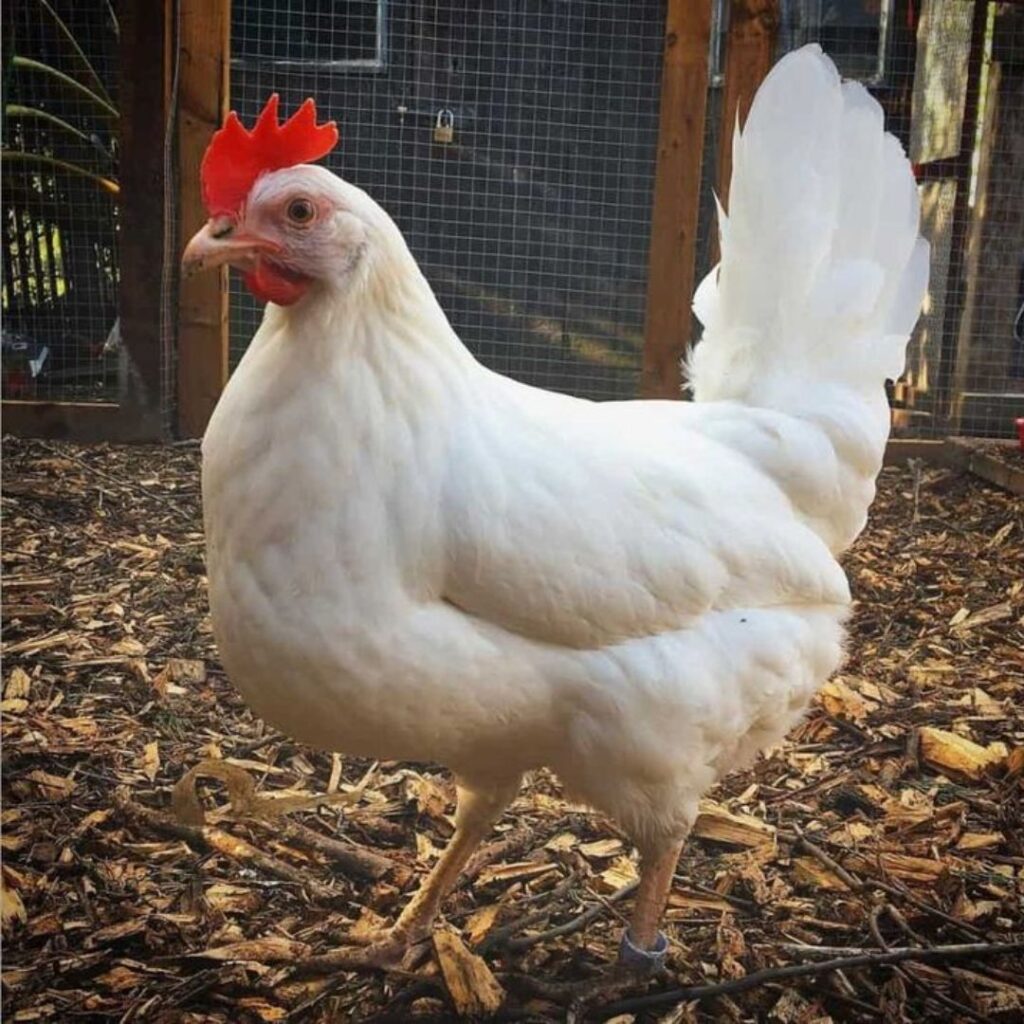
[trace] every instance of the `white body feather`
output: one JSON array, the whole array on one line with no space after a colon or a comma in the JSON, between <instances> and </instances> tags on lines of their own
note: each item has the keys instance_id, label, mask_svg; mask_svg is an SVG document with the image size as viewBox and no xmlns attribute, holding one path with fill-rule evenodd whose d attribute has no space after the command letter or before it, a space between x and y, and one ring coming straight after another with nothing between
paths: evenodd
<instances>
[{"instance_id":1,"label":"white body feather","mask_svg":"<svg viewBox=\"0 0 1024 1024\"><path fill-rule=\"evenodd\" d=\"M919 304L916 227L910 201L890 217L888 195L913 191L908 170L882 141L879 119L810 47L784 60L762 89L737 152L732 205L718 284L705 284L699 305L709 332L693 359L698 402L590 403L522 386L483 369L460 344L393 225L371 281L338 304L309 299L286 311L273 306L222 397L205 437L203 480L211 603L216 636L227 672L258 713L301 741L354 754L442 762L476 785L505 783L532 766L551 765L574 793L614 816L642 843L685 833L701 793L721 775L785 733L841 659L842 623L850 599L835 554L863 524L887 433L883 381L896 367ZM864 150L847 145L846 129L863 133L880 153L868 174L855 173ZM853 201L883 209L874 220L844 212Z\"/></svg>"}]
</instances>

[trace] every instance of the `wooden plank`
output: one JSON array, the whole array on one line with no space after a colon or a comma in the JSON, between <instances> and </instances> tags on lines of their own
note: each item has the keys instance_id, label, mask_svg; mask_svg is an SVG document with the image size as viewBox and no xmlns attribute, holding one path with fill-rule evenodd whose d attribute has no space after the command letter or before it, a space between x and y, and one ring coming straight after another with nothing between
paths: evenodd
<instances>
[{"instance_id":1,"label":"wooden plank","mask_svg":"<svg viewBox=\"0 0 1024 1024\"><path fill-rule=\"evenodd\" d=\"M180 236L183 245L207 220L200 191L199 164L215 130L222 124L228 108L229 66L230 0L180 0L179 80L178 89L178 201ZM184 437L201 436L227 380L229 338L226 269L219 272L181 280L179 288L177 381L178 433Z\"/></svg>"},{"instance_id":2,"label":"wooden plank","mask_svg":"<svg viewBox=\"0 0 1024 1024\"><path fill-rule=\"evenodd\" d=\"M884 466L902 466L910 459L921 459L931 463L945 463L945 442L941 440L928 440L897 438L890 438L886 446L884 457Z\"/></svg>"},{"instance_id":3,"label":"wooden plank","mask_svg":"<svg viewBox=\"0 0 1024 1024\"><path fill-rule=\"evenodd\" d=\"M983 449L978 449L976 440L969 438L950 438L944 444L943 458L946 464L955 469L970 472L1017 495L1024 496L1024 468L998 458ZM999 443L1009 452L1018 451L1019 441L1007 441Z\"/></svg>"},{"instance_id":4,"label":"wooden plank","mask_svg":"<svg viewBox=\"0 0 1024 1024\"><path fill-rule=\"evenodd\" d=\"M708 60L711 18L711 0L669 0L665 30L658 146L652 218L641 389L644 398L681 398L681 361L690 339L692 322L691 306L696 262L696 246L708 81Z\"/></svg>"},{"instance_id":5,"label":"wooden plank","mask_svg":"<svg viewBox=\"0 0 1024 1024\"><path fill-rule=\"evenodd\" d=\"M1015 352L1013 328L1020 306L1021 262L1012 255L1020 250L1024 216L1024 149L1017 143L1024 131L1024 49L1017 44L1024 36L1024 7L1000 7L993 18L992 57L988 70L983 119L977 142L977 172L964 277L966 284L952 383L954 420L965 432L1012 436L1015 416L1024 410L1019 394L1024 390L1024 365ZM1017 392L1012 402L990 401L993 396ZM998 419L981 419L986 412Z\"/></svg>"},{"instance_id":6,"label":"wooden plank","mask_svg":"<svg viewBox=\"0 0 1024 1024\"><path fill-rule=\"evenodd\" d=\"M779 21L778 0L732 0L729 10L729 25L727 30L721 123L716 180L719 199L726 209L732 170L732 145L735 126L744 124L756 91L772 67ZM717 233L713 247L717 254Z\"/></svg>"},{"instance_id":7,"label":"wooden plank","mask_svg":"<svg viewBox=\"0 0 1024 1024\"><path fill-rule=\"evenodd\" d=\"M74 403L4 400L2 404L2 431L19 436L66 440L86 443L102 441L124 442L133 441L160 440L163 436L159 417L140 418L135 408L108 403Z\"/></svg>"},{"instance_id":8,"label":"wooden plank","mask_svg":"<svg viewBox=\"0 0 1024 1024\"><path fill-rule=\"evenodd\" d=\"M1000 99L1001 67L995 62L989 65L986 102L981 133L978 140L980 150L976 183L976 195L967 235L964 279L965 283L952 377L952 424L957 428L961 422L964 394L970 385L970 373L975 353L973 343L976 339L980 346L989 341L977 321L979 291L982 285L980 274L988 214L989 184L997 138L996 125Z\"/></svg>"},{"instance_id":9,"label":"wooden plank","mask_svg":"<svg viewBox=\"0 0 1024 1024\"><path fill-rule=\"evenodd\" d=\"M120 154L121 216L119 230L120 285L119 294L121 336L131 367L129 392L125 398L125 416L132 410L140 419L140 434L150 436L162 419L161 410L166 398L162 388L163 353L160 314L162 301L165 246L164 155L167 107L165 84L168 51L166 18L154 15L153 0L123 0L119 8L120 30Z\"/></svg>"},{"instance_id":10,"label":"wooden plank","mask_svg":"<svg viewBox=\"0 0 1024 1024\"><path fill-rule=\"evenodd\" d=\"M974 0L971 45L968 67L965 104L958 158L957 191L951 225L951 247L948 274L948 290L936 387L937 393L946 397L946 418L953 418L955 397L951 393L955 365L962 301L956 301L966 293L963 275L966 256L970 210L969 197L973 150L979 113L985 32L988 18L988 3L984 0Z\"/></svg>"}]
</instances>

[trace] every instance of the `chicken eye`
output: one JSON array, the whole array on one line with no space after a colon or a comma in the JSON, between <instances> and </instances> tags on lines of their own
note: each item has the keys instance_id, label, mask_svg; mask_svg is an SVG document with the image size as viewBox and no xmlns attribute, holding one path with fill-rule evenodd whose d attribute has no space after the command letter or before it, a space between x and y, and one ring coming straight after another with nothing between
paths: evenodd
<instances>
[{"instance_id":1,"label":"chicken eye","mask_svg":"<svg viewBox=\"0 0 1024 1024\"><path fill-rule=\"evenodd\" d=\"M314 219L315 213L315 208L312 202L305 198L299 198L290 202L287 209L287 216L294 224L304 225L309 223Z\"/></svg>"}]
</instances>

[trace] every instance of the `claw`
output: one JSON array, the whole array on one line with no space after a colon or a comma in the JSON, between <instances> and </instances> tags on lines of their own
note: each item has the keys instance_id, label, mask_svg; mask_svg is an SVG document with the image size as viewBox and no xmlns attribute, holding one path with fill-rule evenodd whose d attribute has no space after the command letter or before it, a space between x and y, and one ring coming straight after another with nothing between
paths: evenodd
<instances>
[{"instance_id":1,"label":"claw","mask_svg":"<svg viewBox=\"0 0 1024 1024\"><path fill-rule=\"evenodd\" d=\"M362 948L360 955L365 961L368 966L384 970L402 968L410 948L402 942L385 939Z\"/></svg>"},{"instance_id":2,"label":"claw","mask_svg":"<svg viewBox=\"0 0 1024 1024\"><path fill-rule=\"evenodd\" d=\"M418 966L427 948L426 942L411 943L405 935L399 936L386 932L347 936L338 940L338 948L326 953L311 957L294 964L293 971L300 976L320 975L348 971L412 971Z\"/></svg>"}]
</instances>

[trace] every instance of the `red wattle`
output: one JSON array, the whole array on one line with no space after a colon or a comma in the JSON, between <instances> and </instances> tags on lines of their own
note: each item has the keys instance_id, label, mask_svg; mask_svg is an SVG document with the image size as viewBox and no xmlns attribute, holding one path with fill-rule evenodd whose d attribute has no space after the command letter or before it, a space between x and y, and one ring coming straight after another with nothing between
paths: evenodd
<instances>
[{"instance_id":1,"label":"red wattle","mask_svg":"<svg viewBox=\"0 0 1024 1024\"><path fill-rule=\"evenodd\" d=\"M272 302L278 305L287 306L294 304L306 293L311 282L308 278L290 274L261 260L256 269L244 275L245 284L255 297L266 302Z\"/></svg>"}]
</instances>

